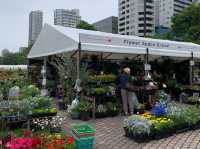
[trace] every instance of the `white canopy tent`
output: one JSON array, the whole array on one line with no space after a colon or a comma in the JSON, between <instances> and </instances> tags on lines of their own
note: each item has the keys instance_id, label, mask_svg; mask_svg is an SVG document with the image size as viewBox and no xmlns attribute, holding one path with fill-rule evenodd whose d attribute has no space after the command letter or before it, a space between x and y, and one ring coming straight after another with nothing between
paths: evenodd
<instances>
[{"instance_id":1,"label":"white canopy tent","mask_svg":"<svg viewBox=\"0 0 200 149\"><path fill-rule=\"evenodd\" d=\"M155 56L153 57L166 56L180 58L190 58L192 52L194 58L200 58L200 45L195 44L191 43L170 41L168 40L161 40L148 38L144 38L135 36L130 36L114 34L100 32L98 31L92 31L77 29L58 26L52 26L45 24L40 34L32 48L28 56L29 59L39 58L62 53L72 54L79 49L81 52L89 54L92 53L104 53L103 58L108 59L121 59L125 57L133 57L136 55L145 55L148 47L149 54ZM80 49L78 48L80 43Z\"/></svg>"},{"instance_id":2,"label":"white canopy tent","mask_svg":"<svg viewBox=\"0 0 200 149\"><path fill-rule=\"evenodd\" d=\"M91 31L79 29L70 28L58 26L52 26L45 24L43 28L31 50L28 56L29 59L33 59L44 58L44 67L46 62L46 57L53 55L65 53L64 54L70 57L77 56L77 72L79 72L80 56L81 57L85 55L96 54L100 54L102 59L116 59L133 58L139 55L150 55L150 59L158 58L164 56L171 57L177 59L200 59L200 45L194 44L195 43L180 42L165 40L146 38L134 36L121 35L101 32L97 31ZM76 78L79 78L79 73L78 73ZM149 61L147 59L146 63Z\"/></svg>"}]
</instances>

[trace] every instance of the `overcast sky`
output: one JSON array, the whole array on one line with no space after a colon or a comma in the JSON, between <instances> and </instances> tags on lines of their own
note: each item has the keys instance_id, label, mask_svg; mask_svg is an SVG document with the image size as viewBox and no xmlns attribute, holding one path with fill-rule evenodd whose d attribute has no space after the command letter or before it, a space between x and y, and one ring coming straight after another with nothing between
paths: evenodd
<instances>
[{"instance_id":1,"label":"overcast sky","mask_svg":"<svg viewBox=\"0 0 200 149\"><path fill-rule=\"evenodd\" d=\"M28 25L29 27L28 20L29 12L33 10L42 10L44 14L44 22L48 23L53 24L53 11L58 8L69 9L77 8L80 9L80 13L82 17L82 19L92 23L99 20L112 15L117 16L118 0L0 0L0 50L6 48L12 51L18 51L19 47L23 46L27 46L28 40Z\"/></svg>"}]
</instances>

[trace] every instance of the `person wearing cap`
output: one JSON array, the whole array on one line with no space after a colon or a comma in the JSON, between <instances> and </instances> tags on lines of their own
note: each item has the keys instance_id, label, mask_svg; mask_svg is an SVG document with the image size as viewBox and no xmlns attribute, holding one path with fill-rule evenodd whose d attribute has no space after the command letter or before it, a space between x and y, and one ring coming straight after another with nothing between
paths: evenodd
<instances>
[{"instance_id":1,"label":"person wearing cap","mask_svg":"<svg viewBox=\"0 0 200 149\"><path fill-rule=\"evenodd\" d=\"M139 87L133 86L130 82L130 75L131 71L130 68L127 67L123 69L123 73L120 76L119 80L121 91L122 102L123 106L123 110L125 115L128 115L128 108L129 106L129 111L131 115L133 114L134 110L134 106L138 106L138 102L137 97L135 93L135 91L139 90Z\"/></svg>"}]
</instances>

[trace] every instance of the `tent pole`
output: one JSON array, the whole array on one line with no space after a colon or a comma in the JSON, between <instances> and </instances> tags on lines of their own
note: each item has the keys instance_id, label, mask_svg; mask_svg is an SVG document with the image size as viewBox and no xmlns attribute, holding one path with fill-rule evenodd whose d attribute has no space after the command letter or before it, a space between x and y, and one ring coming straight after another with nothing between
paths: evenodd
<instances>
[{"instance_id":1,"label":"tent pole","mask_svg":"<svg viewBox=\"0 0 200 149\"><path fill-rule=\"evenodd\" d=\"M149 62L149 49L147 48L146 50L145 63L146 64L150 63ZM145 70L145 78L146 78L148 74L148 70Z\"/></svg>"},{"instance_id":2,"label":"tent pole","mask_svg":"<svg viewBox=\"0 0 200 149\"><path fill-rule=\"evenodd\" d=\"M47 57L44 57L43 62L43 70L42 74L43 76L43 84L42 82L43 89L46 89L46 81L47 77L46 79L47 65Z\"/></svg>"},{"instance_id":3,"label":"tent pole","mask_svg":"<svg viewBox=\"0 0 200 149\"><path fill-rule=\"evenodd\" d=\"M77 56L77 79L80 79L80 64L81 50L81 45L80 41L78 45Z\"/></svg>"},{"instance_id":4,"label":"tent pole","mask_svg":"<svg viewBox=\"0 0 200 149\"><path fill-rule=\"evenodd\" d=\"M193 69L194 63L193 56L193 52L191 52L190 66L190 85L194 84L193 83Z\"/></svg>"}]
</instances>

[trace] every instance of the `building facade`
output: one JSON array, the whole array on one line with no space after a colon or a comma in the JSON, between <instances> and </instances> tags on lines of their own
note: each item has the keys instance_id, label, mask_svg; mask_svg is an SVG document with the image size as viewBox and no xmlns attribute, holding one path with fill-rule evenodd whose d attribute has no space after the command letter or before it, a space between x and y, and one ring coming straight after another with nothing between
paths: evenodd
<instances>
[{"instance_id":1,"label":"building facade","mask_svg":"<svg viewBox=\"0 0 200 149\"><path fill-rule=\"evenodd\" d=\"M36 40L42 28L43 24L43 12L39 10L35 11L31 11L29 15L29 39L28 44L30 45L34 44L34 43Z\"/></svg>"},{"instance_id":2,"label":"building facade","mask_svg":"<svg viewBox=\"0 0 200 149\"><path fill-rule=\"evenodd\" d=\"M56 9L54 12L54 25L58 25L66 27L71 27L75 28L80 22L81 20L80 11L77 9L68 10L66 9Z\"/></svg>"},{"instance_id":3,"label":"building facade","mask_svg":"<svg viewBox=\"0 0 200 149\"><path fill-rule=\"evenodd\" d=\"M98 31L100 31L104 32L117 34L118 32L118 17L111 16L111 17L106 18L97 22L96 22L93 24Z\"/></svg>"},{"instance_id":4,"label":"building facade","mask_svg":"<svg viewBox=\"0 0 200 149\"><path fill-rule=\"evenodd\" d=\"M119 9L118 28L119 34L126 35L146 36L150 36L154 35L155 31L155 7L154 0L119 0Z\"/></svg>"},{"instance_id":5,"label":"building facade","mask_svg":"<svg viewBox=\"0 0 200 149\"><path fill-rule=\"evenodd\" d=\"M172 22L171 20L173 16L174 16L178 14L183 11L186 7L190 6L194 0L159 0L159 3L160 7L158 9L160 10L155 10L159 12L159 24L157 25L167 28L171 28Z\"/></svg>"}]
</instances>

